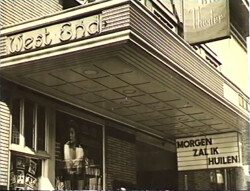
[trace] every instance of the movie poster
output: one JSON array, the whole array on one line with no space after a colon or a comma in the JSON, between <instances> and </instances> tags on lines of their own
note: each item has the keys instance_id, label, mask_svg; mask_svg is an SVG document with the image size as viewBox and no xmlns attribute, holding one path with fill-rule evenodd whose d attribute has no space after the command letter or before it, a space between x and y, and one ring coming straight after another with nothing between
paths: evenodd
<instances>
[{"instance_id":1,"label":"movie poster","mask_svg":"<svg viewBox=\"0 0 250 191\"><path fill-rule=\"evenodd\" d=\"M10 181L10 189L13 190L37 190L38 188L38 177L41 176L40 167L41 169L41 161L29 157L25 157L12 155L11 158L12 158L11 162Z\"/></svg>"}]
</instances>

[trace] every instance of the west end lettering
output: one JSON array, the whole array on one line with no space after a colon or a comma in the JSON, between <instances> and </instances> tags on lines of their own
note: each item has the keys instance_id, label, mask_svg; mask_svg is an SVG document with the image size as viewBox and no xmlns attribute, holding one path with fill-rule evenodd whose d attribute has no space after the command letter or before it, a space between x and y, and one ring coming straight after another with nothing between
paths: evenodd
<instances>
[{"instance_id":1,"label":"west end lettering","mask_svg":"<svg viewBox=\"0 0 250 191\"><path fill-rule=\"evenodd\" d=\"M49 33L46 27L41 34L30 36L26 36L26 38L23 34L12 37L9 38L9 49L10 53L15 53L20 52L26 50L28 50L45 46L48 46L52 44L52 39L50 35L50 31Z\"/></svg>"},{"instance_id":2,"label":"west end lettering","mask_svg":"<svg viewBox=\"0 0 250 191\"><path fill-rule=\"evenodd\" d=\"M53 25L48 27L35 30L20 34L8 37L7 40L7 54L17 53L25 51L39 48L57 44L64 42L67 42L73 40L81 39L85 37L97 34L100 32L99 27L99 22L97 16L92 16L86 18L69 22L62 24Z\"/></svg>"}]
</instances>

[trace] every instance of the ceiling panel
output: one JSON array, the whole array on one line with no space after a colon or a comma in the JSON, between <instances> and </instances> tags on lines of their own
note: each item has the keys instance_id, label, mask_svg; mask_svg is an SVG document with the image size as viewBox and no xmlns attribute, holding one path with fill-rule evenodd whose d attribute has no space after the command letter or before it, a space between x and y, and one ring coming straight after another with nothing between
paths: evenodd
<instances>
[{"instance_id":1,"label":"ceiling panel","mask_svg":"<svg viewBox=\"0 0 250 191\"><path fill-rule=\"evenodd\" d=\"M54 87L54 89L55 89L62 92L67 94L70 95L78 95L86 92L86 91L82 89L72 85L68 84L64 85L62 85Z\"/></svg>"},{"instance_id":2,"label":"ceiling panel","mask_svg":"<svg viewBox=\"0 0 250 191\"><path fill-rule=\"evenodd\" d=\"M73 67L72 70L82 75L83 75L88 78L92 79L108 76L109 74L102 70L98 68L93 65L86 65L88 66L80 65L76 66L78 67Z\"/></svg>"},{"instance_id":3,"label":"ceiling panel","mask_svg":"<svg viewBox=\"0 0 250 191\"><path fill-rule=\"evenodd\" d=\"M95 102L99 102L104 100L105 99L101 97L96 95L93 93L83 93L85 94L77 95L76 97L83 100L91 103Z\"/></svg>"},{"instance_id":4,"label":"ceiling panel","mask_svg":"<svg viewBox=\"0 0 250 191\"><path fill-rule=\"evenodd\" d=\"M151 94L152 96L164 102L166 101L177 100L181 98L175 94L174 94L169 91L165 91L163 92L155 93Z\"/></svg>"},{"instance_id":5,"label":"ceiling panel","mask_svg":"<svg viewBox=\"0 0 250 191\"><path fill-rule=\"evenodd\" d=\"M113 103L110 101L104 100L106 101L102 101L94 103L95 105L103 108L110 111L115 112L116 112L116 109L119 108L120 108L120 106L114 103Z\"/></svg>"},{"instance_id":6,"label":"ceiling panel","mask_svg":"<svg viewBox=\"0 0 250 191\"><path fill-rule=\"evenodd\" d=\"M193 115L194 114L201 114L204 112L200 109L199 108L199 107L190 106L190 107L183 108L179 109L186 114L192 115L191 114Z\"/></svg>"},{"instance_id":7,"label":"ceiling panel","mask_svg":"<svg viewBox=\"0 0 250 191\"><path fill-rule=\"evenodd\" d=\"M139 96L133 97L133 99L143 104L146 104L155 103L159 101L153 97L149 95L143 95Z\"/></svg>"},{"instance_id":8,"label":"ceiling panel","mask_svg":"<svg viewBox=\"0 0 250 191\"><path fill-rule=\"evenodd\" d=\"M132 86L126 86L128 87L115 88L115 92L116 91L128 97L135 96L143 95L145 93Z\"/></svg>"},{"instance_id":9,"label":"ceiling panel","mask_svg":"<svg viewBox=\"0 0 250 191\"><path fill-rule=\"evenodd\" d=\"M204 113L194 114L189 115L198 120L209 119L213 119L212 116L207 113L202 112Z\"/></svg>"},{"instance_id":10,"label":"ceiling panel","mask_svg":"<svg viewBox=\"0 0 250 191\"><path fill-rule=\"evenodd\" d=\"M139 122L141 123L148 126L154 126L159 125L161 124L156 121L152 120L145 120L147 121L143 121Z\"/></svg>"},{"instance_id":11,"label":"ceiling panel","mask_svg":"<svg viewBox=\"0 0 250 191\"><path fill-rule=\"evenodd\" d=\"M127 117L134 121L141 121L145 120L145 116L142 114L135 113L134 115L129 116Z\"/></svg>"},{"instance_id":12,"label":"ceiling panel","mask_svg":"<svg viewBox=\"0 0 250 191\"><path fill-rule=\"evenodd\" d=\"M130 115L128 116L133 115L137 113L129 109L125 108L117 108L119 109L114 109L113 112L124 116L127 116Z\"/></svg>"},{"instance_id":13,"label":"ceiling panel","mask_svg":"<svg viewBox=\"0 0 250 191\"><path fill-rule=\"evenodd\" d=\"M88 91L93 92L108 89L102 85L91 80L86 80L84 81L73 83L75 86L82 88Z\"/></svg>"},{"instance_id":14,"label":"ceiling panel","mask_svg":"<svg viewBox=\"0 0 250 191\"><path fill-rule=\"evenodd\" d=\"M166 110L172 109L172 107L162 102L156 102L158 103L147 104L146 106L152 109L157 111Z\"/></svg>"},{"instance_id":15,"label":"ceiling panel","mask_svg":"<svg viewBox=\"0 0 250 191\"><path fill-rule=\"evenodd\" d=\"M204 119L206 120L201 120L202 123L209 125L221 124L223 122L221 120L215 119Z\"/></svg>"},{"instance_id":16,"label":"ceiling panel","mask_svg":"<svg viewBox=\"0 0 250 191\"><path fill-rule=\"evenodd\" d=\"M212 128L217 130L226 129L230 130L231 129L230 126L224 123L220 123L222 124L212 125L211 126Z\"/></svg>"},{"instance_id":17,"label":"ceiling panel","mask_svg":"<svg viewBox=\"0 0 250 191\"><path fill-rule=\"evenodd\" d=\"M112 99L115 99L125 98L124 95L118 93L110 89L105 90L96 92L96 94L108 100L110 99L114 100Z\"/></svg>"},{"instance_id":18,"label":"ceiling panel","mask_svg":"<svg viewBox=\"0 0 250 191\"><path fill-rule=\"evenodd\" d=\"M120 105L122 106L120 107L126 107L139 105L141 104L137 102L130 98L125 97L125 98L113 100L112 101Z\"/></svg>"},{"instance_id":19,"label":"ceiling panel","mask_svg":"<svg viewBox=\"0 0 250 191\"><path fill-rule=\"evenodd\" d=\"M105 63L103 60L95 63L95 67L96 66L109 73L110 74L114 74L112 75L126 73L130 72L134 70L134 68L123 60L124 59L113 57L105 60Z\"/></svg>"},{"instance_id":20,"label":"ceiling panel","mask_svg":"<svg viewBox=\"0 0 250 191\"><path fill-rule=\"evenodd\" d=\"M107 77L103 77L101 78L95 79L95 81L109 88L117 88L121 87L128 86L128 84L113 76L105 76Z\"/></svg>"},{"instance_id":21,"label":"ceiling panel","mask_svg":"<svg viewBox=\"0 0 250 191\"><path fill-rule=\"evenodd\" d=\"M74 82L86 80L86 78L84 76L77 73L71 70L67 69L58 71L52 72L49 73L54 76L67 82Z\"/></svg>"},{"instance_id":22,"label":"ceiling panel","mask_svg":"<svg viewBox=\"0 0 250 191\"><path fill-rule=\"evenodd\" d=\"M179 123L175 118L167 117L166 117L162 119L158 119L157 121L162 124L166 125L171 124Z\"/></svg>"},{"instance_id":23,"label":"ceiling panel","mask_svg":"<svg viewBox=\"0 0 250 191\"><path fill-rule=\"evenodd\" d=\"M204 124L198 121L195 121L191 122L185 122L183 123L191 127L204 126Z\"/></svg>"},{"instance_id":24,"label":"ceiling panel","mask_svg":"<svg viewBox=\"0 0 250 191\"><path fill-rule=\"evenodd\" d=\"M185 116L181 116L171 117L177 120L176 121L182 122L186 122L195 121L195 119L187 115L183 115Z\"/></svg>"},{"instance_id":25,"label":"ceiling panel","mask_svg":"<svg viewBox=\"0 0 250 191\"><path fill-rule=\"evenodd\" d=\"M183 128L179 129L179 131L186 134L189 133L194 133L198 131L194 129L189 127L190 128L185 127L187 128Z\"/></svg>"},{"instance_id":26,"label":"ceiling panel","mask_svg":"<svg viewBox=\"0 0 250 191\"><path fill-rule=\"evenodd\" d=\"M154 111L153 110L143 105L141 105L137 106L130 107L128 108L138 113L146 113Z\"/></svg>"},{"instance_id":27,"label":"ceiling panel","mask_svg":"<svg viewBox=\"0 0 250 191\"><path fill-rule=\"evenodd\" d=\"M180 99L176 100L166 101L168 102L166 103L175 108L182 108L191 107L188 101L187 101L183 99Z\"/></svg>"},{"instance_id":28,"label":"ceiling panel","mask_svg":"<svg viewBox=\"0 0 250 191\"><path fill-rule=\"evenodd\" d=\"M29 78L44 85L49 86L56 86L60 85L65 84L65 82L53 76L46 74L43 74L39 75L34 75L27 77Z\"/></svg>"},{"instance_id":29,"label":"ceiling panel","mask_svg":"<svg viewBox=\"0 0 250 191\"><path fill-rule=\"evenodd\" d=\"M161 111L161 112L168 116L173 117L180 116L184 116L185 114L177 109L169 109L171 110L167 110Z\"/></svg>"},{"instance_id":30,"label":"ceiling panel","mask_svg":"<svg viewBox=\"0 0 250 191\"><path fill-rule=\"evenodd\" d=\"M153 119L162 119L167 117L165 116L159 112L155 111L154 112L150 112L141 114L143 117L144 115L144 120Z\"/></svg>"},{"instance_id":31,"label":"ceiling panel","mask_svg":"<svg viewBox=\"0 0 250 191\"><path fill-rule=\"evenodd\" d=\"M149 82L148 83L137 85L135 85L136 87L143 91L147 93L151 93L149 94L154 93L161 92L165 91L165 88L155 83Z\"/></svg>"},{"instance_id":32,"label":"ceiling panel","mask_svg":"<svg viewBox=\"0 0 250 191\"><path fill-rule=\"evenodd\" d=\"M140 72L136 70L128 73L117 75L116 76L120 79L128 83L129 84L133 85L137 84L141 84L150 82L152 79L141 72Z\"/></svg>"}]
</instances>

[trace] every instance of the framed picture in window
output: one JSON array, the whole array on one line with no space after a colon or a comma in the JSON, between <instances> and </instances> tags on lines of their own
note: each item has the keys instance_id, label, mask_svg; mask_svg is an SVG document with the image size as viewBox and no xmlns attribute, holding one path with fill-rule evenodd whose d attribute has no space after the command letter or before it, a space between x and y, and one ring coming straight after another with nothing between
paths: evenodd
<instances>
[{"instance_id":1,"label":"framed picture in window","mask_svg":"<svg viewBox=\"0 0 250 191\"><path fill-rule=\"evenodd\" d=\"M31 188L32 189L36 188L37 183L37 179L31 175L29 174L27 174L25 180L25 184L26 186Z\"/></svg>"},{"instance_id":2,"label":"framed picture in window","mask_svg":"<svg viewBox=\"0 0 250 191\"><path fill-rule=\"evenodd\" d=\"M24 170L17 170L17 181L16 179L17 184L24 184L25 174Z\"/></svg>"},{"instance_id":3,"label":"framed picture in window","mask_svg":"<svg viewBox=\"0 0 250 191\"><path fill-rule=\"evenodd\" d=\"M25 169L25 158L21 157L17 157L16 160L16 168L19 169Z\"/></svg>"},{"instance_id":4,"label":"framed picture in window","mask_svg":"<svg viewBox=\"0 0 250 191\"><path fill-rule=\"evenodd\" d=\"M30 174L35 175L36 173L37 168L37 164L34 160L30 159L28 171Z\"/></svg>"}]
</instances>

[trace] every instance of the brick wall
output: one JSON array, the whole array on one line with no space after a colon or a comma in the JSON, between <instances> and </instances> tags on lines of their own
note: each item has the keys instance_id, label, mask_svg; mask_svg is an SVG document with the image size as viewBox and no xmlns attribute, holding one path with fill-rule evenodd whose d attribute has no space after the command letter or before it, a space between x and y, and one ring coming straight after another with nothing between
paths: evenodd
<instances>
[{"instance_id":1,"label":"brick wall","mask_svg":"<svg viewBox=\"0 0 250 191\"><path fill-rule=\"evenodd\" d=\"M107 134L106 141L106 162L107 184L107 189L110 190L114 189L114 183L118 181L127 183L131 185L135 185L136 183L136 152L135 137L134 135L123 132L113 129L109 128L109 129L106 134Z\"/></svg>"},{"instance_id":2,"label":"brick wall","mask_svg":"<svg viewBox=\"0 0 250 191\"><path fill-rule=\"evenodd\" d=\"M198 171L193 171L179 172L178 177L178 189L181 190L185 190L185 180L184 180L185 175L187 175L188 189L189 190L210 190L212 189L212 185L210 183L210 179L209 170L200 170Z\"/></svg>"}]
</instances>

